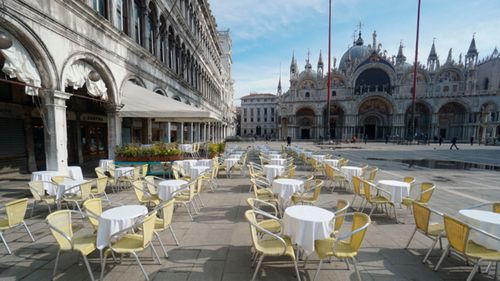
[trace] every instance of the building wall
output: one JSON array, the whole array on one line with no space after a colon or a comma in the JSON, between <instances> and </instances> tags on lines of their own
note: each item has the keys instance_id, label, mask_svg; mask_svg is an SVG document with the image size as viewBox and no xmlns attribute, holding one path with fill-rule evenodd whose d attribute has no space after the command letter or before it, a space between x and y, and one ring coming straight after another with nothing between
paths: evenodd
<instances>
[{"instance_id":1,"label":"building wall","mask_svg":"<svg viewBox=\"0 0 500 281\"><path fill-rule=\"evenodd\" d=\"M277 137L276 118L276 112L277 98L275 95L267 94L253 94L241 98L241 136L246 137L268 137L275 138Z\"/></svg>"}]
</instances>

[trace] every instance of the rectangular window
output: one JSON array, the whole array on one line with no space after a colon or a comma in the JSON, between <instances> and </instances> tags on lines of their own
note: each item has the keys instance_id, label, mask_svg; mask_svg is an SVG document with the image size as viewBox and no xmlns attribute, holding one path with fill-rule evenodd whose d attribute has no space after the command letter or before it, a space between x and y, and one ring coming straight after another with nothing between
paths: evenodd
<instances>
[{"instance_id":1,"label":"rectangular window","mask_svg":"<svg viewBox=\"0 0 500 281\"><path fill-rule=\"evenodd\" d=\"M274 118L272 116L271 121L272 122L274 122Z\"/></svg>"},{"instance_id":2,"label":"rectangular window","mask_svg":"<svg viewBox=\"0 0 500 281\"><path fill-rule=\"evenodd\" d=\"M243 130L244 134L247 134L247 130L245 129Z\"/></svg>"},{"instance_id":3,"label":"rectangular window","mask_svg":"<svg viewBox=\"0 0 500 281\"><path fill-rule=\"evenodd\" d=\"M271 108L271 114L274 115L274 108Z\"/></svg>"},{"instance_id":4,"label":"rectangular window","mask_svg":"<svg viewBox=\"0 0 500 281\"><path fill-rule=\"evenodd\" d=\"M254 111L252 107L250 110L250 115L253 116L254 115Z\"/></svg>"},{"instance_id":5,"label":"rectangular window","mask_svg":"<svg viewBox=\"0 0 500 281\"><path fill-rule=\"evenodd\" d=\"M260 116L260 108L257 108L257 115Z\"/></svg>"},{"instance_id":6,"label":"rectangular window","mask_svg":"<svg viewBox=\"0 0 500 281\"><path fill-rule=\"evenodd\" d=\"M106 0L93 0L92 2L92 6L95 11L107 19L107 5Z\"/></svg>"},{"instance_id":7,"label":"rectangular window","mask_svg":"<svg viewBox=\"0 0 500 281\"><path fill-rule=\"evenodd\" d=\"M243 114L246 118L247 114L247 109L245 108L243 112Z\"/></svg>"},{"instance_id":8,"label":"rectangular window","mask_svg":"<svg viewBox=\"0 0 500 281\"><path fill-rule=\"evenodd\" d=\"M116 0L116 27L121 31L123 31L123 0Z\"/></svg>"},{"instance_id":9,"label":"rectangular window","mask_svg":"<svg viewBox=\"0 0 500 281\"><path fill-rule=\"evenodd\" d=\"M244 118L244 122L247 122L247 118Z\"/></svg>"},{"instance_id":10,"label":"rectangular window","mask_svg":"<svg viewBox=\"0 0 500 281\"><path fill-rule=\"evenodd\" d=\"M264 118L264 122L267 122L267 118Z\"/></svg>"},{"instance_id":11,"label":"rectangular window","mask_svg":"<svg viewBox=\"0 0 500 281\"><path fill-rule=\"evenodd\" d=\"M264 108L264 115L267 115L267 108Z\"/></svg>"},{"instance_id":12,"label":"rectangular window","mask_svg":"<svg viewBox=\"0 0 500 281\"><path fill-rule=\"evenodd\" d=\"M250 120L252 123L254 119L252 118L250 118Z\"/></svg>"},{"instance_id":13,"label":"rectangular window","mask_svg":"<svg viewBox=\"0 0 500 281\"><path fill-rule=\"evenodd\" d=\"M257 120L257 122L260 122L260 117L258 117Z\"/></svg>"},{"instance_id":14,"label":"rectangular window","mask_svg":"<svg viewBox=\"0 0 500 281\"><path fill-rule=\"evenodd\" d=\"M140 4L136 1L134 1L133 21L134 23L134 38L136 42L140 45L142 44L141 36L141 17Z\"/></svg>"}]
</instances>

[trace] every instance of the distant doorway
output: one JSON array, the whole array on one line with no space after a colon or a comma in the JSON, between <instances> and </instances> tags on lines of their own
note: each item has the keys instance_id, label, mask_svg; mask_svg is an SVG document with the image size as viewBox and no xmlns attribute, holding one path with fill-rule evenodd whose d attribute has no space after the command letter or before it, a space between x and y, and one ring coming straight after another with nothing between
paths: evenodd
<instances>
[{"instance_id":1,"label":"distant doorway","mask_svg":"<svg viewBox=\"0 0 500 281\"><path fill-rule=\"evenodd\" d=\"M375 139L376 137L376 125L374 124L366 124L365 127L365 134L367 135L368 139Z\"/></svg>"},{"instance_id":2,"label":"distant doorway","mask_svg":"<svg viewBox=\"0 0 500 281\"><path fill-rule=\"evenodd\" d=\"M256 129L256 134L257 136L261 136L261 130L262 132L261 126L257 126Z\"/></svg>"},{"instance_id":3,"label":"distant doorway","mask_svg":"<svg viewBox=\"0 0 500 281\"><path fill-rule=\"evenodd\" d=\"M301 139L310 139L310 129L301 129Z\"/></svg>"}]
</instances>

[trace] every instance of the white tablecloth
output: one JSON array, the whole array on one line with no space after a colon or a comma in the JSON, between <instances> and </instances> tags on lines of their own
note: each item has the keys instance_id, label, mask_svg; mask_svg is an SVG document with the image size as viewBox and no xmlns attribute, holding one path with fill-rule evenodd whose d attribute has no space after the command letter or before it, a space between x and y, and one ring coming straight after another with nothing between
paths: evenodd
<instances>
[{"instance_id":1,"label":"white tablecloth","mask_svg":"<svg viewBox=\"0 0 500 281\"><path fill-rule=\"evenodd\" d=\"M264 165L264 171L269 181L272 182L274 178L283 174L284 170L284 166L278 165Z\"/></svg>"},{"instance_id":2,"label":"white tablecloth","mask_svg":"<svg viewBox=\"0 0 500 281\"><path fill-rule=\"evenodd\" d=\"M325 159L326 156L324 155L312 155L312 158L315 159L320 163L322 163Z\"/></svg>"},{"instance_id":3,"label":"white tablecloth","mask_svg":"<svg viewBox=\"0 0 500 281\"><path fill-rule=\"evenodd\" d=\"M410 190L410 184L402 181L390 180L380 180L378 183L378 187L379 187L390 193L392 195L391 200L391 202L396 203L401 203L403 198L407 196L409 196Z\"/></svg>"},{"instance_id":4,"label":"white tablecloth","mask_svg":"<svg viewBox=\"0 0 500 281\"><path fill-rule=\"evenodd\" d=\"M323 162L324 163L329 165L335 168L338 168L339 160L337 159L324 159Z\"/></svg>"},{"instance_id":5,"label":"white tablecloth","mask_svg":"<svg viewBox=\"0 0 500 281\"><path fill-rule=\"evenodd\" d=\"M345 175L348 181L351 182L352 180L352 176L360 176L362 172L362 168L361 167L351 166L344 166L340 168L341 173Z\"/></svg>"},{"instance_id":6,"label":"white tablecloth","mask_svg":"<svg viewBox=\"0 0 500 281\"><path fill-rule=\"evenodd\" d=\"M190 174L190 169L192 166L196 166L198 162L198 160L183 160L182 162L184 171L186 174L186 175Z\"/></svg>"},{"instance_id":7,"label":"white tablecloth","mask_svg":"<svg viewBox=\"0 0 500 281\"><path fill-rule=\"evenodd\" d=\"M131 226L135 223L137 218L141 216L145 215L149 212L145 206L137 205L125 205L123 206L117 207L104 211L101 216L99 220L99 228L98 226L96 245L99 250L109 245L110 239L112 235L122 230Z\"/></svg>"},{"instance_id":8,"label":"white tablecloth","mask_svg":"<svg viewBox=\"0 0 500 281\"><path fill-rule=\"evenodd\" d=\"M227 158L224 160L224 164L226 167L226 171L228 171L241 159L237 158Z\"/></svg>"},{"instance_id":9,"label":"white tablecloth","mask_svg":"<svg viewBox=\"0 0 500 281\"><path fill-rule=\"evenodd\" d=\"M200 159L202 160L198 160L196 165L199 166L205 166L211 168L212 166L212 160L210 159Z\"/></svg>"},{"instance_id":10,"label":"white tablecloth","mask_svg":"<svg viewBox=\"0 0 500 281\"><path fill-rule=\"evenodd\" d=\"M58 187L57 193L53 195L56 195L57 200L61 199L64 194L67 193L80 194L80 189L79 185L85 182L85 180L75 180L65 179Z\"/></svg>"},{"instance_id":11,"label":"white tablecloth","mask_svg":"<svg viewBox=\"0 0 500 281\"><path fill-rule=\"evenodd\" d=\"M286 163L286 159L270 159L269 162L269 164L273 165L277 165L284 166Z\"/></svg>"},{"instance_id":12,"label":"white tablecloth","mask_svg":"<svg viewBox=\"0 0 500 281\"><path fill-rule=\"evenodd\" d=\"M189 152L193 150L193 145L191 144L179 144L179 150L181 150L183 152Z\"/></svg>"},{"instance_id":13,"label":"white tablecloth","mask_svg":"<svg viewBox=\"0 0 500 281\"><path fill-rule=\"evenodd\" d=\"M209 169L209 167L203 166L192 166L190 169L190 175L191 179L195 179L201 174Z\"/></svg>"},{"instance_id":14,"label":"white tablecloth","mask_svg":"<svg viewBox=\"0 0 500 281\"><path fill-rule=\"evenodd\" d=\"M37 171L32 173L31 177L31 181L43 181L52 182L52 177L55 176L61 175L61 173L57 171ZM44 182L44 188L50 196L51 195L56 195L57 191L56 186L49 184L45 184Z\"/></svg>"},{"instance_id":15,"label":"white tablecloth","mask_svg":"<svg viewBox=\"0 0 500 281\"><path fill-rule=\"evenodd\" d=\"M307 256L315 251L314 241L328 238L333 231L331 222L334 218L334 214L327 210L314 206L305 206L301 205L299 206L294 206L286 208L283 218L283 233L291 238L292 243L296 244L302 247L306 253Z\"/></svg>"},{"instance_id":16,"label":"white tablecloth","mask_svg":"<svg viewBox=\"0 0 500 281\"><path fill-rule=\"evenodd\" d=\"M133 176L133 172L134 168L132 167L119 167L115 169L115 178L118 179L125 176L131 177Z\"/></svg>"},{"instance_id":17,"label":"white tablecloth","mask_svg":"<svg viewBox=\"0 0 500 281\"><path fill-rule=\"evenodd\" d=\"M500 238L500 214L488 211L478 210L460 210L459 213L465 221L471 225L476 227ZM500 251L500 242L492 238L477 232L473 230L471 230L469 238L478 244L482 245L487 248L494 250Z\"/></svg>"},{"instance_id":18,"label":"white tablecloth","mask_svg":"<svg viewBox=\"0 0 500 281\"><path fill-rule=\"evenodd\" d=\"M231 153L230 155L229 153L229 158L234 158L240 160L243 154L244 153Z\"/></svg>"},{"instance_id":19,"label":"white tablecloth","mask_svg":"<svg viewBox=\"0 0 500 281\"><path fill-rule=\"evenodd\" d=\"M272 184L272 189L273 193L277 194L280 201L281 206L284 207L289 206L291 197L295 192L304 192L304 181L295 179L275 179Z\"/></svg>"},{"instance_id":20,"label":"white tablecloth","mask_svg":"<svg viewBox=\"0 0 500 281\"><path fill-rule=\"evenodd\" d=\"M70 166L68 167L69 175L70 177L76 180L84 180L82 172L81 167L77 166Z\"/></svg>"},{"instance_id":21,"label":"white tablecloth","mask_svg":"<svg viewBox=\"0 0 500 281\"><path fill-rule=\"evenodd\" d=\"M176 192L186 185L189 182L182 180L166 180L158 183L158 195L160 199L166 201L170 200L174 196Z\"/></svg>"},{"instance_id":22,"label":"white tablecloth","mask_svg":"<svg viewBox=\"0 0 500 281\"><path fill-rule=\"evenodd\" d=\"M280 154L268 154L268 157L271 159L279 159L283 156Z\"/></svg>"},{"instance_id":23,"label":"white tablecloth","mask_svg":"<svg viewBox=\"0 0 500 281\"><path fill-rule=\"evenodd\" d=\"M99 162L99 167L103 168L104 171L109 171L109 166L110 164L114 164L114 160L108 159L101 159Z\"/></svg>"}]
</instances>

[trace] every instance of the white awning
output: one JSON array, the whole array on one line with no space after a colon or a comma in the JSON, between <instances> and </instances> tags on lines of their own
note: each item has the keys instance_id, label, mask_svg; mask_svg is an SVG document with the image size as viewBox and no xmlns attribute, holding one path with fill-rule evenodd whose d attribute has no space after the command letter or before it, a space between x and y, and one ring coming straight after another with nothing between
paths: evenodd
<instances>
[{"instance_id":1,"label":"white awning","mask_svg":"<svg viewBox=\"0 0 500 281\"><path fill-rule=\"evenodd\" d=\"M192 122L215 121L220 119L217 115L211 112L185 104L176 100L161 95L139 86L129 81L124 86L122 99L121 101L124 106L119 112L120 117L154 118L158 121L187 122Z\"/></svg>"}]
</instances>

